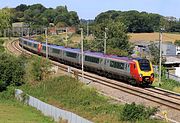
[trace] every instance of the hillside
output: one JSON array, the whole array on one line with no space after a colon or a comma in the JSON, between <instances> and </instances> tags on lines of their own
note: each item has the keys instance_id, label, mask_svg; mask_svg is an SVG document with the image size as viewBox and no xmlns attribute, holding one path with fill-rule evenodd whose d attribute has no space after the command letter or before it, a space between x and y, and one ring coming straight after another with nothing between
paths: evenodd
<instances>
[{"instance_id":1,"label":"hillside","mask_svg":"<svg viewBox=\"0 0 180 123\"><path fill-rule=\"evenodd\" d=\"M152 41L159 41L159 33L157 32L155 33L131 33L127 34L130 36L130 42L135 42L133 43L137 42L141 42ZM180 34L163 33L163 41L166 42L174 42L176 40L180 40Z\"/></svg>"}]
</instances>

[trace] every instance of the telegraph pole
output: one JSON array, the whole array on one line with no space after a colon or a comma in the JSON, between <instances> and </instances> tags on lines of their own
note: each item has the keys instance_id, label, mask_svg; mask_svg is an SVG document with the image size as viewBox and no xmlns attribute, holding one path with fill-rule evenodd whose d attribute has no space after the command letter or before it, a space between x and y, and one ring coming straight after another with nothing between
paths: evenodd
<instances>
[{"instance_id":1,"label":"telegraph pole","mask_svg":"<svg viewBox=\"0 0 180 123\"><path fill-rule=\"evenodd\" d=\"M87 21L87 38L89 35L89 21Z\"/></svg>"},{"instance_id":2,"label":"telegraph pole","mask_svg":"<svg viewBox=\"0 0 180 123\"><path fill-rule=\"evenodd\" d=\"M47 40L48 42L47 33L47 28L45 28L45 32L46 42L46 59L48 59L48 51Z\"/></svg>"},{"instance_id":3,"label":"telegraph pole","mask_svg":"<svg viewBox=\"0 0 180 123\"><path fill-rule=\"evenodd\" d=\"M162 60L162 40L163 42L162 31L165 29L161 28L160 31L160 39L159 46L160 50L159 48L160 53L159 62L159 84L158 84L160 87L161 79L161 68L162 62L161 64Z\"/></svg>"},{"instance_id":4,"label":"telegraph pole","mask_svg":"<svg viewBox=\"0 0 180 123\"><path fill-rule=\"evenodd\" d=\"M106 47L107 35L107 31L106 33L107 29L106 27L105 30L104 37L105 35L104 40L104 54L106 54L106 50L107 46Z\"/></svg>"},{"instance_id":5,"label":"telegraph pole","mask_svg":"<svg viewBox=\"0 0 180 123\"><path fill-rule=\"evenodd\" d=\"M28 39L30 39L30 31L28 27Z\"/></svg>"},{"instance_id":6,"label":"telegraph pole","mask_svg":"<svg viewBox=\"0 0 180 123\"><path fill-rule=\"evenodd\" d=\"M83 47L83 28L80 28L81 32L81 56L82 70L82 82L84 82L84 58L83 54L84 56Z\"/></svg>"},{"instance_id":7,"label":"telegraph pole","mask_svg":"<svg viewBox=\"0 0 180 123\"><path fill-rule=\"evenodd\" d=\"M68 34L67 28L66 26L66 46L68 46L68 37L67 32Z\"/></svg>"}]
</instances>

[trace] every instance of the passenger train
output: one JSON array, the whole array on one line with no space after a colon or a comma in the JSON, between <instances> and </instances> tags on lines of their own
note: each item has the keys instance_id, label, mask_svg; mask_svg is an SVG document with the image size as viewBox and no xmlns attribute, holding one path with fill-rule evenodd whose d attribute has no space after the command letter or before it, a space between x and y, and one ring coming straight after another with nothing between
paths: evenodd
<instances>
[{"instance_id":1,"label":"passenger train","mask_svg":"<svg viewBox=\"0 0 180 123\"><path fill-rule=\"evenodd\" d=\"M134 83L139 85L144 84L152 84L154 80L154 74L152 64L149 60L141 58L137 58L121 57L114 55L108 55L98 52L84 51L84 66L85 70L90 71L92 71L100 74L106 76L130 82L134 82ZM48 51L48 56L53 59L55 59L61 62L62 63L69 64L80 68L81 64L81 58L82 54L80 49L66 48L66 47L50 44L47 45ZM21 38L19 39L20 43L20 46L35 53L40 53L45 56L46 50L46 44L31 39L31 40L25 38ZM38 52L38 47L40 43L42 47Z\"/></svg>"}]
</instances>

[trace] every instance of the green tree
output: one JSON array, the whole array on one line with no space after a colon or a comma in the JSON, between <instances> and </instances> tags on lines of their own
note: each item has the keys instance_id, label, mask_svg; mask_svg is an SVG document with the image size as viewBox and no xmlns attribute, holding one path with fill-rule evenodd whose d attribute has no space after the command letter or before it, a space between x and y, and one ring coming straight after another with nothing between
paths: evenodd
<instances>
[{"instance_id":1,"label":"green tree","mask_svg":"<svg viewBox=\"0 0 180 123\"><path fill-rule=\"evenodd\" d=\"M2 8L4 9L0 9L0 30L11 27L11 21L12 13L10 8Z\"/></svg>"},{"instance_id":2,"label":"green tree","mask_svg":"<svg viewBox=\"0 0 180 123\"><path fill-rule=\"evenodd\" d=\"M111 21L106 21L108 22L104 22L96 25L95 23L94 29L94 33L96 38L95 37L95 42L92 43L97 47L98 50L99 48L99 51L103 51L104 49L103 44L104 46L104 38L105 32L105 28L107 28L106 33L107 31L107 47L109 47L109 49L114 48L116 48L122 50L126 50L126 51L128 50L130 45L129 44L128 38L129 40L129 38L126 31L126 27L122 22L118 21L115 22Z\"/></svg>"},{"instance_id":3,"label":"green tree","mask_svg":"<svg viewBox=\"0 0 180 123\"><path fill-rule=\"evenodd\" d=\"M155 65L159 64L159 49L157 45L153 42L152 41L148 47L149 48L151 57L150 58L153 64L157 64Z\"/></svg>"},{"instance_id":4,"label":"green tree","mask_svg":"<svg viewBox=\"0 0 180 123\"><path fill-rule=\"evenodd\" d=\"M23 76L25 72L25 61L23 57L16 58L16 57L10 55L5 53L1 53L0 56L0 91L3 91L7 86L12 85L21 85L23 82Z\"/></svg>"},{"instance_id":5,"label":"green tree","mask_svg":"<svg viewBox=\"0 0 180 123\"><path fill-rule=\"evenodd\" d=\"M176 40L174 43L175 45L180 46L180 40Z\"/></svg>"}]
</instances>

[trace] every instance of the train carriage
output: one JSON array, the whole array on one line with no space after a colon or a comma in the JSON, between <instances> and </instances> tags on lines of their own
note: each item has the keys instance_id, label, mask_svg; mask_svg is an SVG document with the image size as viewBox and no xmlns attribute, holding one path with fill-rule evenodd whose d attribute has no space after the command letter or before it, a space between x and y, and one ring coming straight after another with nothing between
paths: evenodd
<instances>
[{"instance_id":1,"label":"train carriage","mask_svg":"<svg viewBox=\"0 0 180 123\"><path fill-rule=\"evenodd\" d=\"M140 58L136 58L120 57L113 55L106 55L102 53L96 52L84 51L84 65L86 70L94 71L94 72L105 75L109 75L112 77L120 79L129 80L135 80L136 84L140 84L144 83L147 84L151 84L154 80L154 74L152 64L149 60ZM81 67L81 51L80 49L66 48L62 46L52 45L53 44L49 44L47 45L48 49L48 53L51 58L55 59L64 63L70 64L77 67ZM39 42L33 40L29 40L24 38L20 38L20 45L29 50L38 53L38 46ZM46 51L46 44L42 42L42 48L40 51L41 54L45 55Z\"/></svg>"}]
</instances>

